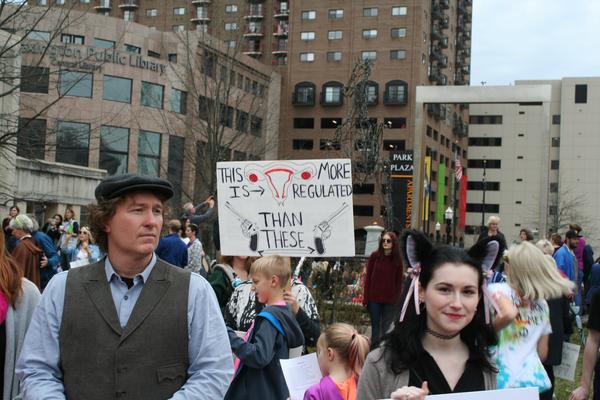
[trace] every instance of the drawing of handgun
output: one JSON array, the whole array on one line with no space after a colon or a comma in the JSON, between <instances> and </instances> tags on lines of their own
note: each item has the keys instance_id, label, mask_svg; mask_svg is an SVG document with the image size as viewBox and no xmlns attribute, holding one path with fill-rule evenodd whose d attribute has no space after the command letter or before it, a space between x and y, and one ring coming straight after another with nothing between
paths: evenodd
<instances>
[{"instance_id":1,"label":"drawing of handgun","mask_svg":"<svg viewBox=\"0 0 600 400\"><path fill-rule=\"evenodd\" d=\"M319 254L323 254L325 251L324 245L324 241L328 239L331 235L331 223L349 207L347 203L343 203L340 207L325 220L316 225L313 230L314 236L314 241L316 250Z\"/></svg>"},{"instance_id":2,"label":"drawing of handgun","mask_svg":"<svg viewBox=\"0 0 600 400\"><path fill-rule=\"evenodd\" d=\"M249 246L252 251L256 251L258 247L258 240L259 228L257 223L252 222L240 213L227 201L225 205L235 216L240 222L240 226L244 237L250 238L250 242Z\"/></svg>"}]
</instances>

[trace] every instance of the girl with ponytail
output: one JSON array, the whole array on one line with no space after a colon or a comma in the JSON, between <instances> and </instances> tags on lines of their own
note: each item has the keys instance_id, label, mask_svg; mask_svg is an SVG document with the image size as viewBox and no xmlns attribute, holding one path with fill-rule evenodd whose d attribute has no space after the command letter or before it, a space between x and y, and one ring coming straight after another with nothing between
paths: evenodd
<instances>
[{"instance_id":1,"label":"girl with ponytail","mask_svg":"<svg viewBox=\"0 0 600 400\"><path fill-rule=\"evenodd\" d=\"M350 325L343 323L335 323L326 329L320 336L317 343L317 350L319 366L324 377L318 384L312 386L305 392L304 400L356 400L358 379L370 348L370 340L365 336L360 334Z\"/></svg>"}]
</instances>

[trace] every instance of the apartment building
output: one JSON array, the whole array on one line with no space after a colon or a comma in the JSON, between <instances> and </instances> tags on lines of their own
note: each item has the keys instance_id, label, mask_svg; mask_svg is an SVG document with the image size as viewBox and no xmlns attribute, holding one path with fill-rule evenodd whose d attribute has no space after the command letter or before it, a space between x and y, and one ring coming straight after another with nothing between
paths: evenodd
<instances>
[{"instance_id":1,"label":"apartment building","mask_svg":"<svg viewBox=\"0 0 600 400\"><path fill-rule=\"evenodd\" d=\"M467 243L473 242L478 233L483 219L485 223L490 215L499 215L502 221L501 229L509 242L518 241L519 231L524 228L531 230L536 238L546 237L555 232L565 233L567 223L575 222L583 227L584 233L593 243L600 244L597 231L600 226L600 219L595 211L595 200L600 193L600 178L594 173L599 167L600 140L595 132L600 118L595 111L600 99L600 78L581 77L556 80L530 80L516 81L513 89L518 90L526 85L551 85L551 99L548 111L539 103L492 104L472 105L470 109L469 156L469 178L467 202Z\"/></svg>"},{"instance_id":2,"label":"apartment building","mask_svg":"<svg viewBox=\"0 0 600 400\"><path fill-rule=\"evenodd\" d=\"M421 227L432 232L437 222L442 222L439 211L451 205L453 197L449 184L457 155L465 166L468 107L464 105L432 105L427 108L426 134L422 148L414 149L414 88L419 85L469 85L472 0L305 0L301 1L261 0L64 0L65 4L103 15L136 22L163 31L201 30L224 40L227 46L274 68L281 76L281 115L279 125L279 158L305 159L344 156L332 142L337 126L348 115L349 99L344 99L343 90L357 61L361 59L372 59L373 67L368 85L368 119L384 125L381 159L387 158L390 151L415 151L431 159L431 177L430 210L424 218ZM360 227L376 222L383 225L386 215L385 196L392 185L378 177L355 186L355 226Z\"/></svg>"}]
</instances>

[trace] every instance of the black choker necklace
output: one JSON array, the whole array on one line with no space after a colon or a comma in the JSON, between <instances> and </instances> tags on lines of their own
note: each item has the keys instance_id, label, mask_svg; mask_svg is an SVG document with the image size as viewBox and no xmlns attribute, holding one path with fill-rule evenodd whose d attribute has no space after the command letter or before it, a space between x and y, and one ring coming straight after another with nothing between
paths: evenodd
<instances>
[{"instance_id":1,"label":"black choker necklace","mask_svg":"<svg viewBox=\"0 0 600 400\"><path fill-rule=\"evenodd\" d=\"M434 331L429 329L430 328L426 328L425 331L427 333L437 338L444 340L448 340L452 339L460 334L460 331L454 334L450 335L445 335Z\"/></svg>"}]
</instances>

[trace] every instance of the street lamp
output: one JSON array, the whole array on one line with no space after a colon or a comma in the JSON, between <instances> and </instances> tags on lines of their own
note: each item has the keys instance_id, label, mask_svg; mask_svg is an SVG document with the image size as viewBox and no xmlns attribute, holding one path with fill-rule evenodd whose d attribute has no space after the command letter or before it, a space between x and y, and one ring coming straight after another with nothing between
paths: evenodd
<instances>
[{"instance_id":1,"label":"street lamp","mask_svg":"<svg viewBox=\"0 0 600 400\"><path fill-rule=\"evenodd\" d=\"M454 213L453 208L449 207L445 210L446 228L446 233L447 235L446 240L446 244L450 244L450 240L451 226L453 218Z\"/></svg>"},{"instance_id":2,"label":"street lamp","mask_svg":"<svg viewBox=\"0 0 600 400\"><path fill-rule=\"evenodd\" d=\"M440 236L441 224L438 222L437 221L435 225L436 239L436 243L439 243L440 241Z\"/></svg>"}]
</instances>

